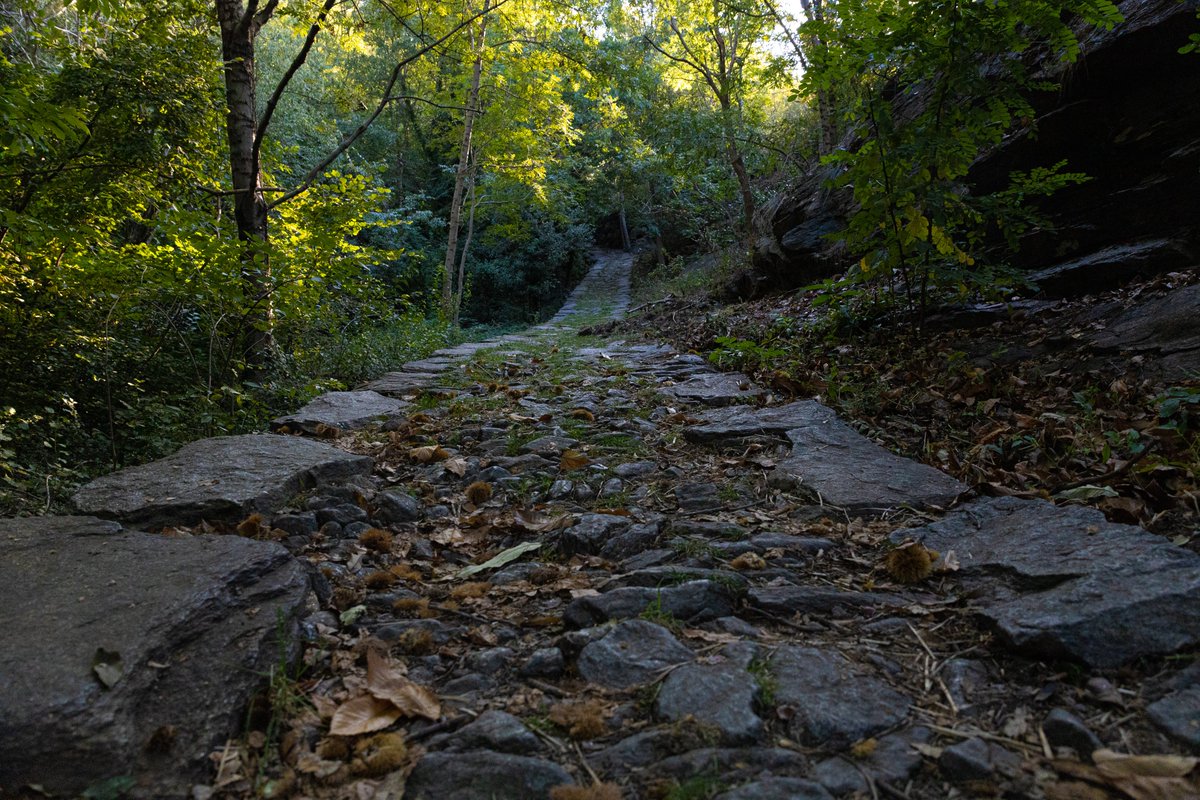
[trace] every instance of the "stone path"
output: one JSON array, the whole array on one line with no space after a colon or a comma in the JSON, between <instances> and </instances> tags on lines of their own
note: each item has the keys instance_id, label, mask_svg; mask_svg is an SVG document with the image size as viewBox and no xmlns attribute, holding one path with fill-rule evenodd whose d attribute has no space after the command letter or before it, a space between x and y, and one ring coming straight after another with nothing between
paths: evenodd
<instances>
[{"instance_id":1,"label":"stone path","mask_svg":"<svg viewBox=\"0 0 1200 800\"><path fill-rule=\"evenodd\" d=\"M442 350L353 392L329 394L275 424L286 435L229 437L196 443L165 461L115 473L80 490L79 510L152 531L144 534L90 517L0 521L0 668L21 680L0 682L0 792L30 782L64 794L129 774L137 797L250 796L256 776L271 775L274 797L557 798L1101 797L1071 792L1097 747L1153 754L1200 746L1200 669L1162 658L1200 643L1200 558L1136 527L1109 524L1094 511L1010 498L972 498L969 489L938 471L885 451L815 400L784 401L742 376L717 373L701 358L657 345L578 336L623 313L629 303L629 256L606 252L554 320L523 333ZM381 655L441 701L434 718L386 716L409 742L384 759L379 738L329 736L330 715L367 697L372 659ZM282 764L264 761L256 733L227 743L255 678L280 656L280 644L303 648L311 712L293 709ZM395 711L375 694L373 714Z\"/></svg>"}]
</instances>

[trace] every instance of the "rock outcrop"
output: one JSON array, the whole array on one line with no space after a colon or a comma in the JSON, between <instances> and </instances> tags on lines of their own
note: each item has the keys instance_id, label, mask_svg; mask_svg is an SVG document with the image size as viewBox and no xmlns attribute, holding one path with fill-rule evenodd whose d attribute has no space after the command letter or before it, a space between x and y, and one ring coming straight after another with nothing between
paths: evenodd
<instances>
[{"instance_id":1,"label":"rock outcrop","mask_svg":"<svg viewBox=\"0 0 1200 800\"><path fill-rule=\"evenodd\" d=\"M46 791L74 796L109 779L129 777L135 781L132 795L147 798L189 798L191 785L210 780L210 753L241 732L248 703L272 669L286 668L299 651L298 620L310 588L305 569L281 546L232 536L170 537L122 530L119 524L84 516L0 520L0 749L0 793L27 784L41 785Z\"/></svg>"},{"instance_id":2,"label":"rock outcrop","mask_svg":"<svg viewBox=\"0 0 1200 800\"><path fill-rule=\"evenodd\" d=\"M1130 278L1200 265L1200 229L1194 209L1195 177L1200 165L1200 58L1176 52L1197 28L1195 4L1168 0L1125 0L1118 5L1126 20L1111 31L1093 31L1083 38L1079 61L1065 68L1051 62L1052 77L1062 83L1061 89L1030 97L1037 114L1036 130L1012 135L977 161L968 179L980 194L1003 188L1012 172L1067 161L1068 169L1090 175L1089 182L1061 190L1040 205L1053 226L1026 236L1016 260L1049 295L1058 297L1112 288ZM854 204L846 193L827 190L828 167L818 167L762 208L756 224L761 234L755 249L755 268L779 283L797 285L844 270L849 259L826 236L841 229Z\"/></svg>"}]
</instances>

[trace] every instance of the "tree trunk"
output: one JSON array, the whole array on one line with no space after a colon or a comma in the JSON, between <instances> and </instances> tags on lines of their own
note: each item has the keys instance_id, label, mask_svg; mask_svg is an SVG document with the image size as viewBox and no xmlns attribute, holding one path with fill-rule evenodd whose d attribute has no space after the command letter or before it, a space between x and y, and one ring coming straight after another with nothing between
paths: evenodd
<instances>
[{"instance_id":1,"label":"tree trunk","mask_svg":"<svg viewBox=\"0 0 1200 800\"><path fill-rule=\"evenodd\" d=\"M625 208L623 204L619 210L619 223L622 242L622 247L625 252L631 251L632 247L627 221Z\"/></svg>"},{"instance_id":2,"label":"tree trunk","mask_svg":"<svg viewBox=\"0 0 1200 800\"><path fill-rule=\"evenodd\" d=\"M226 126L237 235L242 244L242 276L248 308L246 312L245 357L249 372L259 372L268 364L275 348L272 330L273 318L271 275L267 249L268 235L267 205L262 189L260 166L255 149L257 121L255 61L255 39L270 10L248 17L240 0L216 0L217 17L220 23L227 109Z\"/></svg>"},{"instance_id":3,"label":"tree trunk","mask_svg":"<svg viewBox=\"0 0 1200 800\"><path fill-rule=\"evenodd\" d=\"M466 235L458 262L457 283L457 290L454 297L452 323L457 326L459 322L461 308L465 293L465 268L474 233L476 212L478 205L478 200L476 194L475 172L476 168L473 164L469 182L468 195L470 202Z\"/></svg>"},{"instance_id":4,"label":"tree trunk","mask_svg":"<svg viewBox=\"0 0 1200 800\"><path fill-rule=\"evenodd\" d=\"M450 320L456 317L455 301L455 271L458 240L464 202L465 189L471 162L473 129L479 98L487 22L488 16L482 16L476 43L471 84L468 93L459 157L451 203L442 290L442 314L445 319ZM484 14L489 10L491 0L484 0Z\"/></svg>"},{"instance_id":5,"label":"tree trunk","mask_svg":"<svg viewBox=\"0 0 1200 800\"><path fill-rule=\"evenodd\" d=\"M733 111L729 93L723 93L719 98L723 120L723 126L727 155L738 182L743 208L743 227L747 240L753 235L753 219L756 208L752 187L743 157L737 144L736 133L732 115Z\"/></svg>"}]
</instances>

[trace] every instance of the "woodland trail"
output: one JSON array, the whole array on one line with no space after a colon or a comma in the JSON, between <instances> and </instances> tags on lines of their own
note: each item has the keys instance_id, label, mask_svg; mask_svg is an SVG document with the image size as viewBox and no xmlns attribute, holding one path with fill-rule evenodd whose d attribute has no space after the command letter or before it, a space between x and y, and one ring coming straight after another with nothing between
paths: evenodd
<instances>
[{"instance_id":1,"label":"woodland trail","mask_svg":"<svg viewBox=\"0 0 1200 800\"><path fill-rule=\"evenodd\" d=\"M291 691L309 702L276 707L270 724L224 747L202 796L248 797L267 779L271 796L450 798L697 798L1196 797L1180 751L1200 743L1198 669L1163 657L1200 641L1200 559L1136 527L1109 524L1096 511L1016 498L978 498L944 473L886 452L815 400L790 401L666 346L580 335L580 331L620 316L629 305L629 255L601 252L596 266L552 321L519 334L443 350L365 387L383 397L343 393L280 421L282 431L312 434L374 464L336 486L316 486L226 528L283 543L315 580L316 601L300 611L304 670ZM163 522L187 500L170 496L123 517ZM1177 772L1146 777L1147 765L1115 753L1162 754ZM114 502L84 489L81 510L98 514ZM202 534L221 526L182 519L174 528ZM390 412L363 411L367 402L398 403ZM110 480L128 493L132 478L119 473Z\"/></svg>"}]
</instances>

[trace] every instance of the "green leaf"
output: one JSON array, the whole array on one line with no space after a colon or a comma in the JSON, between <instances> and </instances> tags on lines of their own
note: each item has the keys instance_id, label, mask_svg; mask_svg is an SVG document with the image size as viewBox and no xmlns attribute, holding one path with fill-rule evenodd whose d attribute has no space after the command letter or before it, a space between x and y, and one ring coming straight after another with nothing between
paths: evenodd
<instances>
[{"instance_id":1,"label":"green leaf","mask_svg":"<svg viewBox=\"0 0 1200 800\"><path fill-rule=\"evenodd\" d=\"M491 559L481 564L469 566L459 571L454 577L461 579L474 575L486 570L499 568L519 559L523 554L542 548L542 542L533 541L516 545L505 550Z\"/></svg>"},{"instance_id":2,"label":"green leaf","mask_svg":"<svg viewBox=\"0 0 1200 800\"><path fill-rule=\"evenodd\" d=\"M1056 493L1054 496L1059 499L1081 502L1103 497L1118 497L1119 493L1111 487L1107 486L1091 485L1085 485Z\"/></svg>"},{"instance_id":3,"label":"green leaf","mask_svg":"<svg viewBox=\"0 0 1200 800\"><path fill-rule=\"evenodd\" d=\"M341 625L346 626L354 624L367 610L365 605L357 605L348 609L340 614L339 619Z\"/></svg>"},{"instance_id":4,"label":"green leaf","mask_svg":"<svg viewBox=\"0 0 1200 800\"><path fill-rule=\"evenodd\" d=\"M118 800L136 785L136 780L131 776L126 775L110 778L90 786L82 793L82 797L92 800Z\"/></svg>"},{"instance_id":5,"label":"green leaf","mask_svg":"<svg viewBox=\"0 0 1200 800\"><path fill-rule=\"evenodd\" d=\"M102 648L97 648L92 660L92 669L106 689L111 689L123 677L124 667L120 654L115 651L109 651Z\"/></svg>"}]
</instances>

